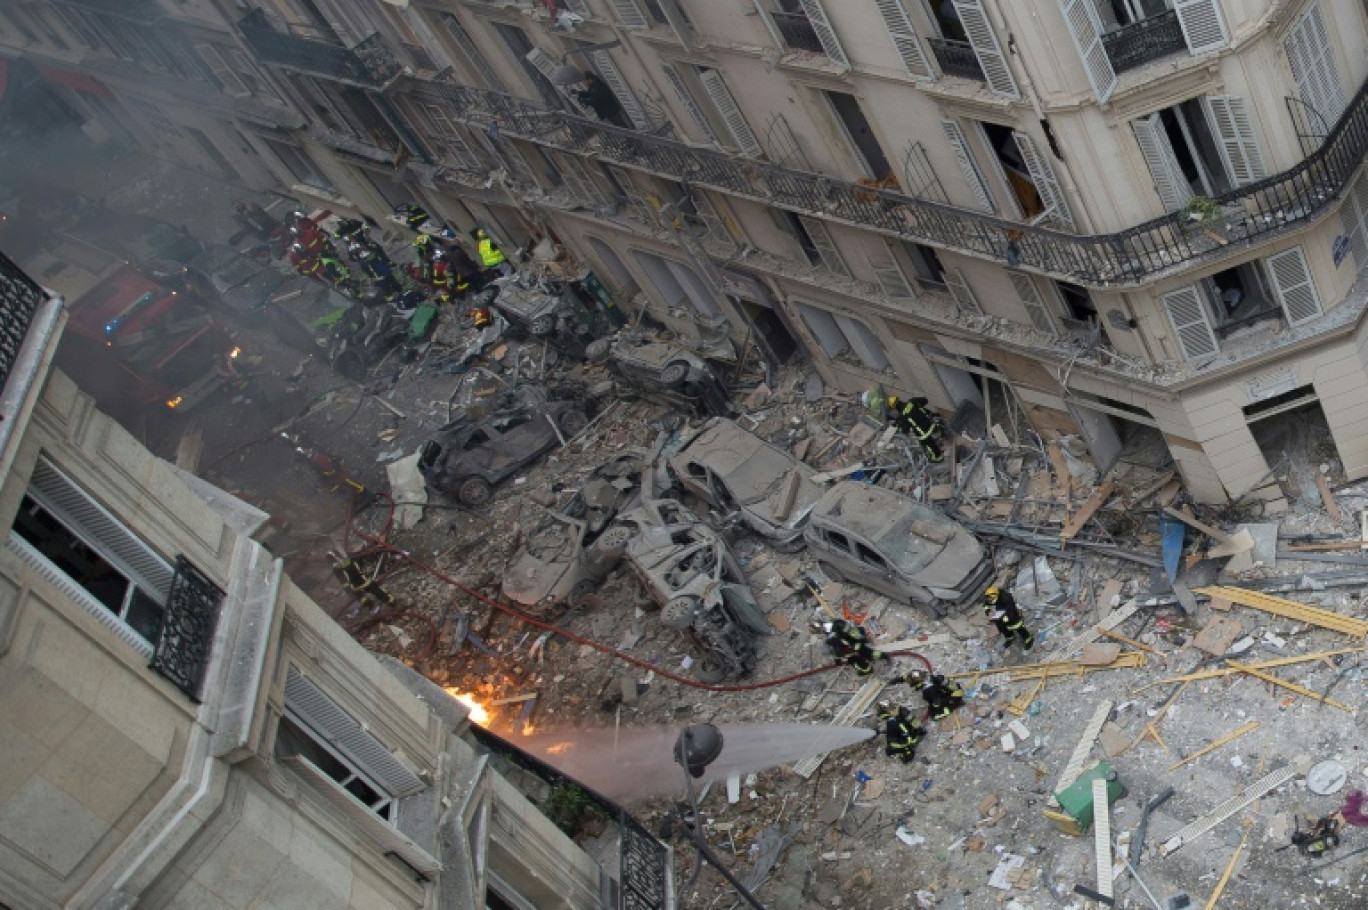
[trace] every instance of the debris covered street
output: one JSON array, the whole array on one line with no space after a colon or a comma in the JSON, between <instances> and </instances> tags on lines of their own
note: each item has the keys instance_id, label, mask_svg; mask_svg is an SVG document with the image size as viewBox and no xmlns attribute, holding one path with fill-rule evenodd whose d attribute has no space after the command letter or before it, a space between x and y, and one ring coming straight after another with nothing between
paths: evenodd
<instances>
[{"instance_id":1,"label":"debris covered street","mask_svg":"<svg viewBox=\"0 0 1368 910\"><path fill-rule=\"evenodd\" d=\"M601 335L616 346L573 357L534 332L505 332L470 354L479 330L456 306L441 307L432 335L410 349L391 348L350 379L329 363L323 318L347 303L294 276L271 297L295 325L231 312L224 318L249 359L242 381L186 415L108 404L157 453L270 514L263 538L294 579L370 650L395 656L489 711L488 728L554 765L558 751L589 741L614 742L623 730L696 724L834 724L874 729L881 698L923 713L922 695L896 678L927 666L962 686L966 703L928 728L910 764L885 755L882 735L815 757L707 785L699 801L707 841L770 908L1087 908L1107 894L1122 908L1368 907L1368 821L1351 806L1338 848L1308 856L1291 838L1368 786L1364 712L1368 569L1368 482L1348 482L1318 442L1327 431L1292 414L1266 421L1266 445L1282 450L1282 500L1196 506L1142 434L1100 475L1075 437L1041 438L1009 406L946 415L944 461L930 463L914 436L884 425L857 396L832 391L800 360L773 374L742 354L694 350L660 362L647 347L684 342L633 324ZM189 178L164 163L121 161L90 168L90 182L117 178L125 190L101 195L107 208L153 213ZM886 656L867 677L833 663L813 620L859 622ZM1035 644L1007 647L981 604L989 584L1013 594ZM653 829L685 791L673 765L660 790L611 793ZM228 188L186 207L215 213L186 225L201 241L227 242L234 193ZM932 512L870 500L843 515L827 501L834 486L873 485ZM733 907L741 899L708 868L681 907ZM950 554L935 570L899 561L915 547ZM387 224L378 231L398 262L411 236ZM817 560L817 547L844 546L858 569ZM560 259L541 266L542 278L576 278L577 265ZM535 556L517 602L508 583L526 555ZM450 467L488 443L493 454L479 469ZM935 591L932 604L905 603L889 591ZM676 838L676 870L687 873L694 850ZM668 378L659 366L689 361ZM595 845L592 821L577 834Z\"/></svg>"}]
</instances>

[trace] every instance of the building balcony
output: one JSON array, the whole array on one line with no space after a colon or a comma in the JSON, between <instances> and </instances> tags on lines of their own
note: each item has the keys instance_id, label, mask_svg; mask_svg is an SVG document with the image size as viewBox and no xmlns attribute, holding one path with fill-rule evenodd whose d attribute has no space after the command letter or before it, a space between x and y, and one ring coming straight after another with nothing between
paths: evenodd
<instances>
[{"instance_id":1,"label":"building balcony","mask_svg":"<svg viewBox=\"0 0 1368 910\"><path fill-rule=\"evenodd\" d=\"M970 44L959 41L934 37L928 37L928 41L942 73L946 75L955 76L981 82L986 81L979 61Z\"/></svg>"},{"instance_id":2,"label":"building balcony","mask_svg":"<svg viewBox=\"0 0 1368 910\"><path fill-rule=\"evenodd\" d=\"M171 682L192 700L199 702L204 678L208 666L224 592L183 556L178 556L161 628L149 666L156 672Z\"/></svg>"},{"instance_id":3,"label":"building balcony","mask_svg":"<svg viewBox=\"0 0 1368 910\"><path fill-rule=\"evenodd\" d=\"M580 154L768 205L840 222L1099 289L1140 286L1191 265L1219 257L1230 248L1244 248L1286 233L1330 208L1368 151L1368 83L1362 86L1320 148L1291 169L1215 198L1220 214L1199 224L1185 211L1174 212L1114 234L1075 235L857 184L851 181L740 157L547 109L506 94L450 83L441 86L454 116L482 129L492 128L549 147Z\"/></svg>"},{"instance_id":4,"label":"building balcony","mask_svg":"<svg viewBox=\"0 0 1368 910\"><path fill-rule=\"evenodd\" d=\"M269 66L332 80L367 89L383 88L395 80L404 71L402 66L385 45L378 32L351 48L319 36L310 37L277 31L272 27L262 11L257 8L239 21L238 28L244 40L258 61Z\"/></svg>"},{"instance_id":5,"label":"building balcony","mask_svg":"<svg viewBox=\"0 0 1368 910\"><path fill-rule=\"evenodd\" d=\"M48 299L48 295L7 257L0 253L0 392L7 387L11 372L16 368L32 322L41 304Z\"/></svg>"},{"instance_id":6,"label":"building balcony","mask_svg":"<svg viewBox=\"0 0 1368 910\"><path fill-rule=\"evenodd\" d=\"M1176 12L1171 10L1163 13L1117 29L1102 36L1102 42L1114 70L1118 74L1132 70L1159 59L1181 53L1187 53L1188 49Z\"/></svg>"},{"instance_id":7,"label":"building balcony","mask_svg":"<svg viewBox=\"0 0 1368 910\"><path fill-rule=\"evenodd\" d=\"M395 136L375 128L366 136L319 127L310 131L311 138L337 151L362 160L363 164L397 165L403 153L403 146Z\"/></svg>"}]
</instances>

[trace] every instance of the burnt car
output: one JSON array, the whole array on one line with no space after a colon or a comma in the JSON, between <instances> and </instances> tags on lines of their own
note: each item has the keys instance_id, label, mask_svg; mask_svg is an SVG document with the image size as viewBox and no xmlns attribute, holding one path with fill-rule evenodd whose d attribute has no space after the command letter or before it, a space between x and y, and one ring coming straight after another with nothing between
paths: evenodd
<instances>
[{"instance_id":1,"label":"burnt car","mask_svg":"<svg viewBox=\"0 0 1368 910\"><path fill-rule=\"evenodd\" d=\"M906 603L926 605L939 617L976 602L991 579L993 563L976 537L963 526L926 506L890 490L852 481L836 483L813 508L804 534L810 551L829 574L839 579L859 584Z\"/></svg>"},{"instance_id":2,"label":"burnt car","mask_svg":"<svg viewBox=\"0 0 1368 910\"><path fill-rule=\"evenodd\" d=\"M814 471L785 452L737 426L733 421L721 417L711 419L667 461L678 483L721 512L720 519L726 521L734 516L780 551L794 552L803 546L803 528L810 512L825 491L813 479Z\"/></svg>"},{"instance_id":3,"label":"burnt car","mask_svg":"<svg viewBox=\"0 0 1368 910\"><path fill-rule=\"evenodd\" d=\"M528 606L547 605L563 602L576 606L597 587L620 560L632 533L628 528L612 524L622 510L631 506L639 496L641 475L648 461L639 454L631 453L618 456L595 470L561 511L548 510L528 531L523 547L505 570L501 591L511 600Z\"/></svg>"},{"instance_id":4,"label":"burnt car","mask_svg":"<svg viewBox=\"0 0 1368 910\"><path fill-rule=\"evenodd\" d=\"M723 539L679 502L672 500L646 500L640 508L623 515L619 527L631 530L625 556L633 572L655 602L661 606L660 622L668 628L689 632L702 654L697 673L702 682L711 683L751 673L758 657L757 638L769 633L769 625L744 580L740 569Z\"/></svg>"},{"instance_id":5,"label":"burnt car","mask_svg":"<svg viewBox=\"0 0 1368 910\"><path fill-rule=\"evenodd\" d=\"M435 436L422 445L418 467L429 484L453 496L463 505L473 508L486 504L493 496L493 488L558 445L563 437L567 440L588 425L589 415L578 400L550 399L539 388L513 389L501 398L490 413L477 419L469 413L438 429Z\"/></svg>"},{"instance_id":6,"label":"burnt car","mask_svg":"<svg viewBox=\"0 0 1368 910\"><path fill-rule=\"evenodd\" d=\"M680 346L655 340L632 332L612 339L600 339L589 345L586 354L589 360L605 364L617 380L619 394L634 393L707 416L728 416L734 412L725 384L707 361Z\"/></svg>"}]
</instances>

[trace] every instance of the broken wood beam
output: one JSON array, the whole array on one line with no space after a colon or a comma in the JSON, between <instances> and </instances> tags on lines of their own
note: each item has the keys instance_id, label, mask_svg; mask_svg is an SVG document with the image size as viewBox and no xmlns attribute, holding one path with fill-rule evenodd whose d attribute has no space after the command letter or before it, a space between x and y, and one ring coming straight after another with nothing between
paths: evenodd
<instances>
[{"instance_id":1,"label":"broken wood beam","mask_svg":"<svg viewBox=\"0 0 1368 910\"><path fill-rule=\"evenodd\" d=\"M1222 746L1231 741L1256 729L1260 726L1259 721L1252 721L1223 736L1167 768L1165 772L1170 772Z\"/></svg>"},{"instance_id":2,"label":"broken wood beam","mask_svg":"<svg viewBox=\"0 0 1368 910\"><path fill-rule=\"evenodd\" d=\"M1104 700L1097 705L1094 714L1085 727L1082 734L1052 791L1049 800L1050 805L1054 806L1058 805L1054 795L1065 790L1077 780L1083 772L1085 764L1089 761L1092 747L1102 728L1109 718L1115 702Z\"/></svg>"},{"instance_id":3,"label":"broken wood beam","mask_svg":"<svg viewBox=\"0 0 1368 910\"><path fill-rule=\"evenodd\" d=\"M1230 535L1199 520L1186 508L1179 510L1167 505L1164 509L1165 513L1202 532L1213 539L1221 543L1229 541Z\"/></svg>"},{"instance_id":4,"label":"broken wood beam","mask_svg":"<svg viewBox=\"0 0 1368 910\"><path fill-rule=\"evenodd\" d=\"M1111 495L1115 485L1114 478L1108 477L1096 488L1091 496L1087 499L1060 533L1061 540L1073 539L1092 518L1097 511Z\"/></svg>"},{"instance_id":5,"label":"broken wood beam","mask_svg":"<svg viewBox=\"0 0 1368 910\"><path fill-rule=\"evenodd\" d=\"M1114 629L1140 609L1138 600L1132 599L1114 610L1093 628L1079 635L1065 646L1051 655L1053 660L1063 660L1078 652L1087 644L1096 640L1106 630Z\"/></svg>"},{"instance_id":6,"label":"broken wood beam","mask_svg":"<svg viewBox=\"0 0 1368 910\"><path fill-rule=\"evenodd\" d=\"M1368 648L1350 648L1319 652L1248 664L1247 666L1258 669L1267 669L1319 660L1340 655L1365 652ZM1228 668L1218 668L1212 670L1200 671L1154 681L1132 691L1131 695L1153 686L1203 680L1233 675L1238 671Z\"/></svg>"},{"instance_id":7,"label":"broken wood beam","mask_svg":"<svg viewBox=\"0 0 1368 910\"><path fill-rule=\"evenodd\" d=\"M875 700L886 684L881 680L869 680L836 715L832 721L831 726L853 726L852 722L860 716ZM808 778L814 773L829 753L822 752L793 763L792 770L801 777Z\"/></svg>"},{"instance_id":8,"label":"broken wood beam","mask_svg":"<svg viewBox=\"0 0 1368 910\"><path fill-rule=\"evenodd\" d=\"M1235 669L1289 690L1345 711L1349 713L1354 713L1352 709L1342 703L1305 688L1297 684L1286 681L1280 678L1247 665L1230 660L1228 664Z\"/></svg>"},{"instance_id":9,"label":"broken wood beam","mask_svg":"<svg viewBox=\"0 0 1368 910\"><path fill-rule=\"evenodd\" d=\"M1327 513L1336 524L1342 524L1344 520L1343 514L1329 486L1325 475L1317 469L1314 473L1317 486Z\"/></svg>"},{"instance_id":10,"label":"broken wood beam","mask_svg":"<svg viewBox=\"0 0 1368 910\"><path fill-rule=\"evenodd\" d=\"M1088 665L1077 660L1059 661L1036 664L1029 664L1000 668L987 672L975 670L950 674L950 678L965 678L976 677L986 681L996 681L1005 677L1006 681L1013 682L1032 680L1047 676L1079 675L1096 671L1126 669L1142 667L1146 665L1146 655L1142 652L1122 652L1114 662L1104 665Z\"/></svg>"},{"instance_id":11,"label":"broken wood beam","mask_svg":"<svg viewBox=\"0 0 1368 910\"><path fill-rule=\"evenodd\" d=\"M1198 588L1196 592L1211 597L1218 597L1241 605L1335 631L1358 638L1368 637L1368 622L1298 602L1265 594L1247 589L1225 586Z\"/></svg>"},{"instance_id":12,"label":"broken wood beam","mask_svg":"<svg viewBox=\"0 0 1368 910\"><path fill-rule=\"evenodd\" d=\"M1109 629L1104 629L1099 626L1095 629L1100 635L1104 636L1137 649L1159 656L1165 656L1155 649L1140 642L1117 633Z\"/></svg>"},{"instance_id":13,"label":"broken wood beam","mask_svg":"<svg viewBox=\"0 0 1368 910\"><path fill-rule=\"evenodd\" d=\"M1248 819L1245 823L1245 832L1238 846L1226 868L1204 910L1214 910L1214 909L1230 879L1246 845L1249 833L1252 828L1251 823Z\"/></svg>"}]
</instances>

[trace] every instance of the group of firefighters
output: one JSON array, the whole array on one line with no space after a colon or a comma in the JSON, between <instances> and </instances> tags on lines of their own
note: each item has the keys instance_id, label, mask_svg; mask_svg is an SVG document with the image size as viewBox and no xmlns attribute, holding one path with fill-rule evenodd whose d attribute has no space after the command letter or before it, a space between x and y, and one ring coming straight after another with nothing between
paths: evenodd
<instances>
[{"instance_id":1,"label":"group of firefighters","mask_svg":"<svg viewBox=\"0 0 1368 910\"><path fill-rule=\"evenodd\" d=\"M867 629L855 622L839 618L827 621L814 621L813 631L825 635L825 643L836 661L852 667L860 677L874 674L876 662L889 659L889 655L875 648ZM926 735L922 720L904 706L885 700L878 703L877 712L886 742L885 753L906 763L915 759L916 747ZM903 683L919 691L927 706L927 715L933 720L942 720L964 704L965 693L958 684L944 676L921 670L913 670L889 680L892 684ZM1034 646L1034 636L1026 627L1019 608L1011 592L991 585L984 591L983 608L987 619L994 623L1003 640L1004 650L1019 642L1025 652Z\"/></svg>"}]
</instances>

